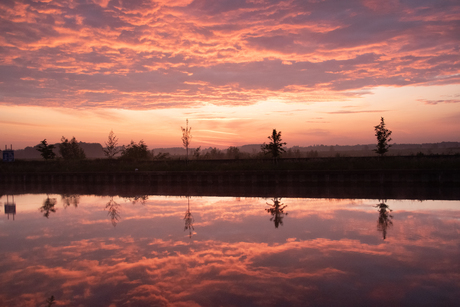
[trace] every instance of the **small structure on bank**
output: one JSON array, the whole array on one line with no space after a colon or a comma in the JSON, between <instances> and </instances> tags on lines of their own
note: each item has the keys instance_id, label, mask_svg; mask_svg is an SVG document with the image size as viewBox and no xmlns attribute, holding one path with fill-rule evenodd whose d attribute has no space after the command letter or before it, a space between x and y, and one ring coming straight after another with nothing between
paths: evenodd
<instances>
[{"instance_id":1,"label":"small structure on bank","mask_svg":"<svg viewBox=\"0 0 460 307\"><path fill-rule=\"evenodd\" d=\"M12 144L10 149L7 148L7 145L5 145L5 150L3 152L3 162L14 162L14 150L12 148Z\"/></svg>"}]
</instances>

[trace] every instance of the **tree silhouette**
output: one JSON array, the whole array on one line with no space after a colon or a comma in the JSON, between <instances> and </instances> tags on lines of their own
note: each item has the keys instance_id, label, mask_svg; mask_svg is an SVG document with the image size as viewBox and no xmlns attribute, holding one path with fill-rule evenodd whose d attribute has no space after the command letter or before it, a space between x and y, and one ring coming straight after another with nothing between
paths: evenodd
<instances>
[{"instance_id":1,"label":"tree silhouette","mask_svg":"<svg viewBox=\"0 0 460 307\"><path fill-rule=\"evenodd\" d=\"M240 152L239 148L234 146L230 146L227 150L226 152L227 158L232 159L239 159L240 157Z\"/></svg>"},{"instance_id":2,"label":"tree silhouette","mask_svg":"<svg viewBox=\"0 0 460 307\"><path fill-rule=\"evenodd\" d=\"M186 119L186 126L185 128L181 127L182 133L182 138L183 145L186 150L186 160L188 160L188 149L191 142L192 137L191 132L191 127L188 127L188 119Z\"/></svg>"},{"instance_id":3,"label":"tree silhouette","mask_svg":"<svg viewBox=\"0 0 460 307\"><path fill-rule=\"evenodd\" d=\"M193 151L193 156L195 159L199 159L201 154L201 146L200 146Z\"/></svg>"},{"instance_id":4,"label":"tree silhouette","mask_svg":"<svg viewBox=\"0 0 460 307\"><path fill-rule=\"evenodd\" d=\"M66 208L72 205L76 208L77 208L80 200L80 195L76 194L62 194L61 196L61 200L63 204L64 208Z\"/></svg>"},{"instance_id":5,"label":"tree silhouette","mask_svg":"<svg viewBox=\"0 0 460 307\"><path fill-rule=\"evenodd\" d=\"M209 147L208 152L202 156L206 159L220 159L224 158L225 154L225 153L215 147L213 148Z\"/></svg>"},{"instance_id":6,"label":"tree silhouette","mask_svg":"<svg viewBox=\"0 0 460 307\"><path fill-rule=\"evenodd\" d=\"M123 146L121 159L122 158L123 159L136 160L134 161L143 160L150 160L152 157L152 155L148 150L147 146L142 139L141 139L137 145L133 140L128 146Z\"/></svg>"},{"instance_id":7,"label":"tree silhouette","mask_svg":"<svg viewBox=\"0 0 460 307\"><path fill-rule=\"evenodd\" d=\"M267 209L264 209L273 216L272 217L269 221L274 221L275 227L276 229L281 224L282 226L283 222L283 218L285 214L286 215L289 213L284 213L284 209L288 206L281 203L280 204L281 198L274 197L272 201L274 202L273 205L268 203L265 203L271 207Z\"/></svg>"},{"instance_id":8,"label":"tree silhouette","mask_svg":"<svg viewBox=\"0 0 460 307\"><path fill-rule=\"evenodd\" d=\"M48 219L51 212L54 213L56 212L56 209L54 208L56 204L56 199L54 198L49 198L49 196L47 196L47 197L40 208L40 212L44 213L44 216Z\"/></svg>"},{"instance_id":9,"label":"tree silhouette","mask_svg":"<svg viewBox=\"0 0 460 307\"><path fill-rule=\"evenodd\" d=\"M108 140L109 141L105 142L105 148L103 148L104 154L110 159L112 159L115 155L121 151L117 146L118 144L118 138L114 135L113 130L111 130L108 136Z\"/></svg>"},{"instance_id":10,"label":"tree silhouette","mask_svg":"<svg viewBox=\"0 0 460 307\"><path fill-rule=\"evenodd\" d=\"M70 141L63 136L62 136L61 140L61 144L59 146L59 152L64 159L67 160L81 160L86 158L84 151L80 146L74 136Z\"/></svg>"},{"instance_id":11,"label":"tree silhouette","mask_svg":"<svg viewBox=\"0 0 460 307\"><path fill-rule=\"evenodd\" d=\"M194 230L193 224L194 220L194 219L190 211L190 197L187 197L188 201L188 208L185 214L184 218L185 224L184 231L187 230L189 230L189 238L193 237L192 236L192 230Z\"/></svg>"},{"instance_id":12,"label":"tree silhouette","mask_svg":"<svg viewBox=\"0 0 460 307\"><path fill-rule=\"evenodd\" d=\"M46 300L46 302L48 305L48 307L52 307L52 305L56 304L55 298L52 294L52 296Z\"/></svg>"},{"instance_id":13,"label":"tree silhouette","mask_svg":"<svg viewBox=\"0 0 460 307\"><path fill-rule=\"evenodd\" d=\"M128 197L127 200L131 201L133 205L138 203L142 205L145 205L146 201L149 199L148 196L149 195L137 195L133 197Z\"/></svg>"},{"instance_id":14,"label":"tree silhouette","mask_svg":"<svg viewBox=\"0 0 460 307\"><path fill-rule=\"evenodd\" d=\"M115 227L118 222L120 219L120 205L113 200L113 197L111 197L111 198L107 204L106 205L105 209L109 210L108 211L108 216L110 217L112 225Z\"/></svg>"},{"instance_id":15,"label":"tree silhouette","mask_svg":"<svg viewBox=\"0 0 460 307\"><path fill-rule=\"evenodd\" d=\"M38 145L37 149L41 154L41 155L45 160L54 159L56 155L53 151L53 150L55 147L54 145L50 144L47 143L46 139L45 139Z\"/></svg>"},{"instance_id":16,"label":"tree silhouette","mask_svg":"<svg viewBox=\"0 0 460 307\"><path fill-rule=\"evenodd\" d=\"M152 150L152 158L155 160L169 160L170 158L170 153L166 152L166 153L159 152L156 156L154 153L154 150Z\"/></svg>"},{"instance_id":17,"label":"tree silhouette","mask_svg":"<svg viewBox=\"0 0 460 307\"><path fill-rule=\"evenodd\" d=\"M391 145L387 144L392 140L390 137L392 133L393 132L385 128L384 118L382 117L381 116L381 121L379 125L375 126L374 127L375 131L375 135L377 138L377 148L373 150L378 154L382 156L386 153Z\"/></svg>"},{"instance_id":18,"label":"tree silhouette","mask_svg":"<svg viewBox=\"0 0 460 307\"><path fill-rule=\"evenodd\" d=\"M285 148L281 148L286 144L286 142L282 142L281 135L281 131L277 133L276 129L273 129L272 135L268 136L268 138L271 142L268 144L264 143L261 147L262 151L266 154L271 154L275 162L277 161L281 154L285 152Z\"/></svg>"},{"instance_id":19,"label":"tree silhouette","mask_svg":"<svg viewBox=\"0 0 460 307\"><path fill-rule=\"evenodd\" d=\"M389 208L389 206L385 204L385 200L382 200L381 203L374 206L378 208L379 215L377 229L382 232L383 240L387 239L386 238L387 233L387 229L393 225L392 218L394 217L389 213L393 211Z\"/></svg>"}]
</instances>

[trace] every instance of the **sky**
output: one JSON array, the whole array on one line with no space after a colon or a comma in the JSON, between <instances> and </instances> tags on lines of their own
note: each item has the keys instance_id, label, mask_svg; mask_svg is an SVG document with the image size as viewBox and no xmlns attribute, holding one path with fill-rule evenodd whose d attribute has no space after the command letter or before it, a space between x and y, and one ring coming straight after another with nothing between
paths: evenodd
<instances>
[{"instance_id":1,"label":"sky","mask_svg":"<svg viewBox=\"0 0 460 307\"><path fill-rule=\"evenodd\" d=\"M35 145L45 138L51 143L75 136L78 141L104 143L111 129L119 139L120 145L143 139L150 148L182 146L180 129L188 118L192 131L191 147L226 147L265 143L273 128L280 132L287 146L375 144L374 128L383 116L395 143L425 143L460 140L460 3L456 0L212 0L185 0L157 1L135 0L17 0L1 0L0 5L0 147L11 144L16 149Z\"/></svg>"}]
</instances>

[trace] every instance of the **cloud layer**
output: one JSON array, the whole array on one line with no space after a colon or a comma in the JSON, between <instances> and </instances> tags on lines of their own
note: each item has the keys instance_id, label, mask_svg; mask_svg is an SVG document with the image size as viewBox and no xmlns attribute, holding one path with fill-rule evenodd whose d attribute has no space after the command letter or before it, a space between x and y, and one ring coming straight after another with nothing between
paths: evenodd
<instances>
[{"instance_id":1,"label":"cloud layer","mask_svg":"<svg viewBox=\"0 0 460 307\"><path fill-rule=\"evenodd\" d=\"M272 98L288 101L320 101L359 96L369 88L382 85L397 86L420 84L451 84L460 82L460 51L458 45L460 6L456 0L426 1L325 0L321 1L287 0L219 0L177 0L169 1L119 0L11 1L0 3L0 102L4 104L21 104L74 107L112 107L134 109L175 107L211 104L242 105Z\"/></svg>"}]
</instances>

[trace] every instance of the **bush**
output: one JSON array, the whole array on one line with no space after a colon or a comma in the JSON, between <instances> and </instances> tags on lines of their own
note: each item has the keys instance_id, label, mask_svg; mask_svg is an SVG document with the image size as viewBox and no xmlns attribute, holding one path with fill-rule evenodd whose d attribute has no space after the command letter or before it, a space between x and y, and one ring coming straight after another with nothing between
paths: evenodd
<instances>
[{"instance_id":1,"label":"bush","mask_svg":"<svg viewBox=\"0 0 460 307\"><path fill-rule=\"evenodd\" d=\"M61 139L61 143L59 146L59 152L64 160L81 160L86 158L84 151L80 146L74 136L70 141L63 136Z\"/></svg>"},{"instance_id":2,"label":"bush","mask_svg":"<svg viewBox=\"0 0 460 307\"><path fill-rule=\"evenodd\" d=\"M138 144L132 141L129 145L123 147L121 158L121 159L125 159L138 161L145 160L151 160L153 159L153 155L148 150L147 146L144 142L143 140L140 140Z\"/></svg>"}]
</instances>

